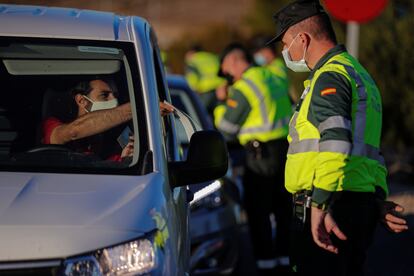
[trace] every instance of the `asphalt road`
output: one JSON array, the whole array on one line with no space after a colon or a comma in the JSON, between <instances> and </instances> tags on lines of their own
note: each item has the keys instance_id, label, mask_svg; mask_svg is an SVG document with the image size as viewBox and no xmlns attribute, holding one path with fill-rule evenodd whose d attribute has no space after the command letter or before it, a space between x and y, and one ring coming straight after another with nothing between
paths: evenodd
<instances>
[{"instance_id":1,"label":"asphalt road","mask_svg":"<svg viewBox=\"0 0 414 276\"><path fill-rule=\"evenodd\" d=\"M390 180L390 194L389 199L401 205L405 208L404 215L407 220L409 229L401 234L394 234L386 230L384 227L380 226L377 229L374 241L368 253L366 268L366 276L410 276L414 275L414 270L413 266L414 262L414 179L407 178L401 179Z\"/></svg>"}]
</instances>

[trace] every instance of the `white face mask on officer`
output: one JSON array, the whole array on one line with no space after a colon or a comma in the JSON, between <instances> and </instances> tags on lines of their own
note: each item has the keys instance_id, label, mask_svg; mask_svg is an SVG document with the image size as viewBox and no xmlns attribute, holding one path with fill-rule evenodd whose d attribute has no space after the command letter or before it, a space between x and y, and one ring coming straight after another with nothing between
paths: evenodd
<instances>
[{"instance_id":1,"label":"white face mask on officer","mask_svg":"<svg viewBox=\"0 0 414 276\"><path fill-rule=\"evenodd\" d=\"M262 66L266 65L266 59L263 55L263 54L258 53L254 55L254 60L257 65Z\"/></svg>"},{"instance_id":2,"label":"white face mask on officer","mask_svg":"<svg viewBox=\"0 0 414 276\"><path fill-rule=\"evenodd\" d=\"M114 108L118 106L118 102L117 98L111 99L113 100L103 101L94 101L85 95L82 96L93 104L92 105L89 111L86 109L84 109L88 112L91 112L99 110L105 110Z\"/></svg>"},{"instance_id":3,"label":"white face mask on officer","mask_svg":"<svg viewBox=\"0 0 414 276\"><path fill-rule=\"evenodd\" d=\"M307 65L305 59L306 52L307 50L307 46L304 50L303 56L301 60L297 61L293 61L289 53L289 50L293 43L295 41L299 34L298 33L294 39L293 39L288 48L287 48L282 51L282 55L284 59L286 66L290 69L295 72L308 72L311 70L310 69Z\"/></svg>"}]
</instances>

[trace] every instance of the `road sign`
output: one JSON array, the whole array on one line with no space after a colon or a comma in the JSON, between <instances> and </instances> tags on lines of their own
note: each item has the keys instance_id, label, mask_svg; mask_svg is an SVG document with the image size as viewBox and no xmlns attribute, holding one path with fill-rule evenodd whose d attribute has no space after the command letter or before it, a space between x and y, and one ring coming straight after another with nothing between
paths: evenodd
<instances>
[{"instance_id":1,"label":"road sign","mask_svg":"<svg viewBox=\"0 0 414 276\"><path fill-rule=\"evenodd\" d=\"M333 17L337 19L346 23L349 22L365 23L371 20L379 15L387 5L388 0L324 0L325 7Z\"/></svg>"}]
</instances>

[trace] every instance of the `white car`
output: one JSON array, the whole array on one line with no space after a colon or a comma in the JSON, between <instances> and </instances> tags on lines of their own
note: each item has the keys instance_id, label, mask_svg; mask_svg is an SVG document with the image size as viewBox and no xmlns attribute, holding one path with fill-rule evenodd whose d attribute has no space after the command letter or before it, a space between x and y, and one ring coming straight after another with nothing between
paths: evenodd
<instances>
[{"instance_id":1,"label":"white car","mask_svg":"<svg viewBox=\"0 0 414 276\"><path fill-rule=\"evenodd\" d=\"M216 179L226 173L228 161L226 147L221 135L214 131L185 132L191 137L187 158L183 159L177 139L176 126L172 115L160 116L159 103L170 99L154 32L148 22L138 17L123 17L111 13L83 10L34 6L0 5L0 78L1 82L0 127L0 274L55 275L187 275L189 267L188 203L192 199L186 185ZM100 153L77 152L71 143L63 145L44 144L42 128L45 119L52 116L68 122L74 117L73 97L68 91L80 80L98 77L105 79L116 94L119 104L130 102L133 119L98 135L102 145ZM117 161L107 159L114 151L120 151L129 135L133 136L133 156ZM185 130L190 127L183 122Z\"/></svg>"}]
</instances>

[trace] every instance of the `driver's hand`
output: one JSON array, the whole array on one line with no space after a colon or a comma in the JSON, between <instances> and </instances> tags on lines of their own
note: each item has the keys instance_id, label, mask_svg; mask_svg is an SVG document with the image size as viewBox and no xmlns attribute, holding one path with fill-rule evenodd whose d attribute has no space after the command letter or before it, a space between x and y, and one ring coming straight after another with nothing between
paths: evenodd
<instances>
[{"instance_id":1,"label":"driver's hand","mask_svg":"<svg viewBox=\"0 0 414 276\"><path fill-rule=\"evenodd\" d=\"M165 116L173 112L174 110L174 106L165 101L164 102L160 102L160 112L161 116Z\"/></svg>"},{"instance_id":2,"label":"driver's hand","mask_svg":"<svg viewBox=\"0 0 414 276\"><path fill-rule=\"evenodd\" d=\"M127 157L131 157L133 156L134 148L134 140L133 136L129 136L129 140L128 144L124 147L121 154L121 158Z\"/></svg>"}]
</instances>

